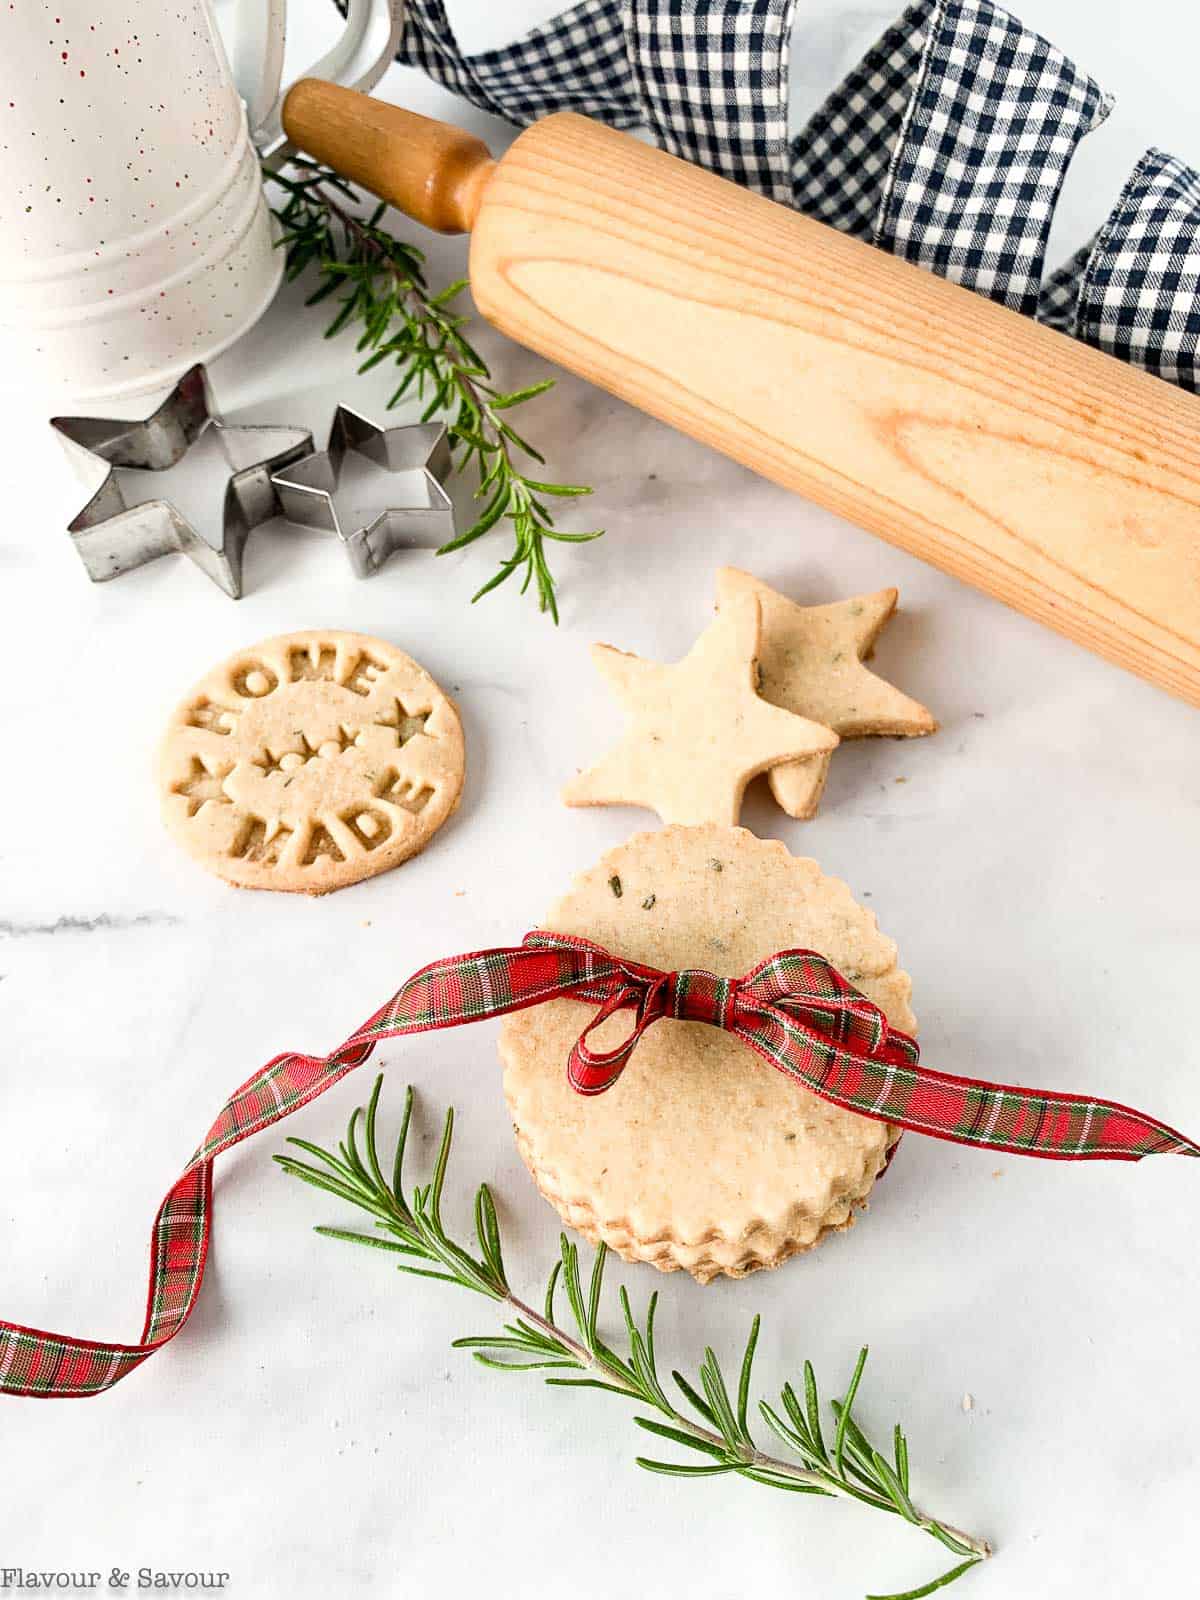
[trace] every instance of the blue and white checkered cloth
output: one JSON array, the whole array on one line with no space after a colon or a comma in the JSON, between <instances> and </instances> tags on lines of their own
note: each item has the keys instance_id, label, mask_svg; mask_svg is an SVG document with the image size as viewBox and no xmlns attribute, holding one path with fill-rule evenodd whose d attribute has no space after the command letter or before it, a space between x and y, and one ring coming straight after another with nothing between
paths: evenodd
<instances>
[{"instance_id":1,"label":"blue and white checkered cloth","mask_svg":"<svg viewBox=\"0 0 1200 1600\"><path fill-rule=\"evenodd\" d=\"M442 0L411 0L400 58L485 110L522 125L556 110L573 109L620 127L645 127L668 150L1192 390L1200 385L1200 173L1154 148L1140 160L1097 237L1054 273L1045 273L1046 241L1065 173L1080 139L1107 116L1112 100L1059 50L989 0L916 0L832 94L796 139L788 139L788 55L796 0L586 0L506 48L466 57L459 51Z\"/></svg>"}]
</instances>

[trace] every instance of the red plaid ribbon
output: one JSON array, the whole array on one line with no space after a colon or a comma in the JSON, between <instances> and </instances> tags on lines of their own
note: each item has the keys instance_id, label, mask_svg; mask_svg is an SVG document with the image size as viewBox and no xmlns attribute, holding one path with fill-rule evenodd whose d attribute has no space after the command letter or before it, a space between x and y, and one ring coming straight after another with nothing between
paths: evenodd
<instances>
[{"instance_id":1,"label":"red plaid ribbon","mask_svg":"<svg viewBox=\"0 0 1200 1600\"><path fill-rule=\"evenodd\" d=\"M423 968L339 1048L325 1058L289 1053L277 1056L233 1094L158 1211L151 1236L148 1303L142 1335L137 1345L96 1342L0 1322L0 1393L49 1397L88 1397L110 1388L179 1332L197 1303L211 1231L213 1162L219 1154L304 1106L368 1058L381 1040L493 1017L562 997L597 1003L599 1010L571 1051L566 1071L580 1093L601 1093L615 1082L644 1031L664 1016L722 1027L807 1089L856 1113L959 1143L1054 1159L1137 1159L1150 1154L1200 1155L1196 1144L1153 1118L1107 1100L985 1083L920 1067L917 1046L817 953L798 949L777 954L737 980L698 971L667 973L624 960L583 939L537 930L519 946L450 957ZM634 1010L633 1031L616 1049L594 1052L586 1041L599 1022L625 1008Z\"/></svg>"}]
</instances>

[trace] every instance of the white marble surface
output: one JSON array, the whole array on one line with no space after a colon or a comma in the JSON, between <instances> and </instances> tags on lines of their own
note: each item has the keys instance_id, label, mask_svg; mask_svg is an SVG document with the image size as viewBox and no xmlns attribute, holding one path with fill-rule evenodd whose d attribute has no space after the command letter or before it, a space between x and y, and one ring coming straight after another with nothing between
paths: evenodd
<instances>
[{"instance_id":1,"label":"white marble surface","mask_svg":"<svg viewBox=\"0 0 1200 1600\"><path fill-rule=\"evenodd\" d=\"M713 567L732 561L813 600L896 583L904 604L879 653L879 667L937 711L943 731L924 743L863 742L840 751L819 819L794 825L755 792L745 819L868 893L913 974L927 1060L943 1067L1123 1097L1195 1132L1200 1126L1196 1033L1198 713L567 377L528 421L555 469L593 483L603 542L558 556L564 620L556 632L510 590L469 608L499 549L493 542L453 559L404 558L362 584L321 536L272 527L251 541L245 599L235 606L179 558L105 586L89 586L60 528L80 500L33 406L6 400L0 626L5 781L0 799L0 1030L0 1315L95 1337L135 1338L144 1294L145 1235L156 1204L229 1089L281 1047L328 1048L427 957L517 937L577 870L650 817L630 811L567 812L556 790L618 727L585 656L596 637L666 660L684 652L709 611ZM272 1168L283 1132L264 1135L220 1164L215 1248L200 1308L178 1341L104 1399L64 1404L7 1400L0 1412L0 1567L227 1570L236 1596L451 1595L618 1597L796 1592L836 1600L914 1585L941 1570L941 1551L897 1522L738 1484L647 1479L629 1465L642 1443L619 1402L484 1373L447 1343L490 1326L490 1308L312 1236L308 1225L346 1216ZM1068 1166L979 1155L911 1136L860 1227L771 1276L710 1287L625 1268L635 1295L662 1290L662 1348L693 1363L708 1341L732 1353L755 1308L765 1313L760 1378L776 1386L810 1354L831 1390L843 1382L860 1341L872 1344L862 1416L880 1432L905 1419L921 1501L997 1541L999 1557L967 1580L978 1598L1192 1593L1196 1560L1183 1535L1197 1496L1195 1168L1183 1161ZM318 902L235 892L183 860L159 827L149 764L165 711L212 659L267 633L319 623L397 640L459 694L471 748L463 809L426 853L393 874ZM424 1095L423 1136L447 1100L461 1113L455 1194L483 1176L499 1190L514 1277L533 1290L556 1245L557 1219L532 1190L511 1143L489 1025L385 1049L390 1117L408 1080ZM300 421L323 433L336 398L378 409L387 379L357 379L293 290L212 375L236 419ZM1148 0L1094 37L1082 2L1029 0L1025 13L1123 90L1146 134L1200 157L1175 44L1197 28L1175 0ZM1086 155L1091 182L1073 200L1081 230L1122 180L1136 115ZM370 1083L365 1072L295 1118L295 1132L331 1140ZM812 27L827 44L869 28L860 7L824 4ZM534 378L540 363L496 338L483 341L505 383ZM392 74L389 94L449 114L450 101L408 73ZM497 9L451 7L468 39L497 40ZM431 249L438 277L457 270L464 252L455 241Z\"/></svg>"}]
</instances>

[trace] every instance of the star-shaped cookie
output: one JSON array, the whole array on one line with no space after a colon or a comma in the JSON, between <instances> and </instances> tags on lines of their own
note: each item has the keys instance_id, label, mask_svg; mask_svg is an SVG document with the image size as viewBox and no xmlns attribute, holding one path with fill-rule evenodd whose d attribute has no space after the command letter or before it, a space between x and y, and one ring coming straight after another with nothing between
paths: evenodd
<instances>
[{"instance_id":1,"label":"star-shaped cookie","mask_svg":"<svg viewBox=\"0 0 1200 1600\"><path fill-rule=\"evenodd\" d=\"M729 567L718 570L717 602L720 613L754 595L761 604L762 632L759 658L762 695L773 704L827 726L843 738L882 735L916 737L936 731L937 723L927 709L872 673L864 666L882 629L895 610L899 593L891 588L826 605L802 607L747 573ZM775 798L789 816L810 819L816 812L828 772L829 754L772 767L768 778Z\"/></svg>"},{"instance_id":2,"label":"star-shaped cookie","mask_svg":"<svg viewBox=\"0 0 1200 1600\"><path fill-rule=\"evenodd\" d=\"M567 784L562 797L568 805L631 804L654 810L665 823L736 825L746 784L755 776L777 765L826 755L839 741L828 728L766 702L756 691L762 608L756 593L731 594L721 611L680 663L661 665L601 644L592 647L593 660L627 713L630 722L623 739L605 758Z\"/></svg>"}]
</instances>

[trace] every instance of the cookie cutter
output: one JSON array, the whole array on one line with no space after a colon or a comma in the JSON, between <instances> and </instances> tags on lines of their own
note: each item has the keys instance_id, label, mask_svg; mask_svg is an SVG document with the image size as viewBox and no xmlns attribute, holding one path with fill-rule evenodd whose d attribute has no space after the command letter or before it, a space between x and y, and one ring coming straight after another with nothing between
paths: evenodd
<instances>
[{"instance_id":1,"label":"cookie cutter","mask_svg":"<svg viewBox=\"0 0 1200 1600\"><path fill-rule=\"evenodd\" d=\"M377 573L395 551L408 548L437 549L455 537L454 508L444 485L453 467L447 427L443 424L415 423L383 428L346 406L337 405L326 450L312 452L271 476L286 520L337 536L357 577L365 578ZM391 472L421 472L425 496L423 504L390 506L364 525L346 530L334 499L348 454L356 453Z\"/></svg>"},{"instance_id":2,"label":"cookie cutter","mask_svg":"<svg viewBox=\"0 0 1200 1600\"><path fill-rule=\"evenodd\" d=\"M243 555L248 538L257 526L281 513L271 474L312 452L312 433L296 427L227 424L217 414L205 367L199 363L187 371L155 411L142 420L55 416L50 423L79 470L87 473L98 458L109 467L99 487L67 528L92 581L105 582L169 553L183 553L232 599L241 596ZM116 469L165 470L179 463L195 443L210 429L217 435L229 466L219 546L208 542L170 502L161 499L128 505Z\"/></svg>"}]
</instances>

